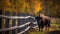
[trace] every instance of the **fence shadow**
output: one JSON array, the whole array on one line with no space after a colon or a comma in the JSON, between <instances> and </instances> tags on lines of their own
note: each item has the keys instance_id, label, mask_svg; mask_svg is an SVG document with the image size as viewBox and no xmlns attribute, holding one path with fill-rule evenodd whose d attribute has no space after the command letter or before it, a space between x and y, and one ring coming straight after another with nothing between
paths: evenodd
<instances>
[{"instance_id":1,"label":"fence shadow","mask_svg":"<svg viewBox=\"0 0 60 34\"><path fill-rule=\"evenodd\" d=\"M45 34L60 34L60 30L56 31L51 31Z\"/></svg>"}]
</instances>

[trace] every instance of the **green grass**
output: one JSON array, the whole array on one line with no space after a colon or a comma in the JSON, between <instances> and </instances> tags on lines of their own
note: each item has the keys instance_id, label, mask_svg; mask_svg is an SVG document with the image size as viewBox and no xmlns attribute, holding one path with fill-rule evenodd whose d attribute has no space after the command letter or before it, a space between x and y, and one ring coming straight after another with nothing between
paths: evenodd
<instances>
[{"instance_id":1,"label":"green grass","mask_svg":"<svg viewBox=\"0 0 60 34\"><path fill-rule=\"evenodd\" d=\"M47 32L42 32L37 31L33 32L30 32L30 34L45 34Z\"/></svg>"}]
</instances>

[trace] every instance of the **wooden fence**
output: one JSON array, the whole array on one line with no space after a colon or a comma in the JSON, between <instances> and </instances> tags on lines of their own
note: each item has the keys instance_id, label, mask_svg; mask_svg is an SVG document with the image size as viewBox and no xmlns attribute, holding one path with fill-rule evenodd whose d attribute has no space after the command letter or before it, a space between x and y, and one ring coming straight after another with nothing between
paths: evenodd
<instances>
[{"instance_id":1,"label":"wooden fence","mask_svg":"<svg viewBox=\"0 0 60 34\"><path fill-rule=\"evenodd\" d=\"M3 13L4 12L0 10L0 34L22 34L31 28L33 28L37 27L37 23L33 15L25 14L17 13L16 15L16 12L9 12L7 11Z\"/></svg>"}]
</instances>

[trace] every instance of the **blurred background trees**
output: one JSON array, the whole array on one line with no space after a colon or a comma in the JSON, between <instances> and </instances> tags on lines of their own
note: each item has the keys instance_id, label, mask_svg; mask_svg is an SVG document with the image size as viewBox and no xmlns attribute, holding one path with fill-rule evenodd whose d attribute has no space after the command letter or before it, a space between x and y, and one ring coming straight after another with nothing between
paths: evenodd
<instances>
[{"instance_id":1,"label":"blurred background trees","mask_svg":"<svg viewBox=\"0 0 60 34\"><path fill-rule=\"evenodd\" d=\"M0 10L14 12L12 11L16 12L25 13L36 15L38 15L40 13L42 13L48 16L53 17L60 17L60 0L0 0Z\"/></svg>"},{"instance_id":2,"label":"blurred background trees","mask_svg":"<svg viewBox=\"0 0 60 34\"><path fill-rule=\"evenodd\" d=\"M60 0L43 0L43 4L42 7L43 7L41 11L37 13L42 13L48 16L53 17L59 17L60 19Z\"/></svg>"}]
</instances>

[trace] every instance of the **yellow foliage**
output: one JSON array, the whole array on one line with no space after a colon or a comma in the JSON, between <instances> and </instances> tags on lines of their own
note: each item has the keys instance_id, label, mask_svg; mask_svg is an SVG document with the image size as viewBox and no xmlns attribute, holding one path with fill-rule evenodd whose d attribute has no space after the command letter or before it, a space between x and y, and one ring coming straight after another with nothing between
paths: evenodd
<instances>
[{"instance_id":1,"label":"yellow foliage","mask_svg":"<svg viewBox=\"0 0 60 34\"><path fill-rule=\"evenodd\" d=\"M2 6L3 4L6 8L7 7L11 6L11 2L10 4L9 0L5 0L2 2Z\"/></svg>"},{"instance_id":2,"label":"yellow foliage","mask_svg":"<svg viewBox=\"0 0 60 34\"><path fill-rule=\"evenodd\" d=\"M24 2L25 8L26 6L29 7L29 4L25 2L25 4Z\"/></svg>"},{"instance_id":3,"label":"yellow foliage","mask_svg":"<svg viewBox=\"0 0 60 34\"><path fill-rule=\"evenodd\" d=\"M42 10L41 4L42 2L40 2L36 0L35 2L31 3L31 5L33 4L33 6L30 6L30 4L29 3L25 2L26 0L11 0L11 2L9 2L10 0L3 0L2 4L3 8L5 11L16 11L16 12L25 12L25 8L26 10L31 12L30 8L33 7L34 13L37 14L37 12L39 12L40 10ZM27 9L26 8L27 7ZM32 1L32 0L31 0ZM15 2L14 2L15 1ZM15 3L15 4L14 3Z\"/></svg>"},{"instance_id":4,"label":"yellow foliage","mask_svg":"<svg viewBox=\"0 0 60 34\"><path fill-rule=\"evenodd\" d=\"M41 10L42 10L42 5L41 7L42 2L40 2L36 1L35 4L35 14Z\"/></svg>"}]
</instances>

